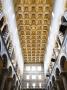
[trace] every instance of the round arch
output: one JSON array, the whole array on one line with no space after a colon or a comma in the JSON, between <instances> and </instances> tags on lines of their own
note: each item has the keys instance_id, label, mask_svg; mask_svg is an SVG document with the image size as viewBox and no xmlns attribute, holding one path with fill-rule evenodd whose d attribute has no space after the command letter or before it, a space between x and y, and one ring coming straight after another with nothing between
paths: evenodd
<instances>
[{"instance_id":1,"label":"round arch","mask_svg":"<svg viewBox=\"0 0 67 90\"><path fill-rule=\"evenodd\" d=\"M57 75L55 76L59 76L60 73L59 68L56 68L55 74Z\"/></svg>"},{"instance_id":2,"label":"round arch","mask_svg":"<svg viewBox=\"0 0 67 90\"><path fill-rule=\"evenodd\" d=\"M7 68L7 55L5 54L2 55L3 63L3 67Z\"/></svg>"},{"instance_id":3,"label":"round arch","mask_svg":"<svg viewBox=\"0 0 67 90\"><path fill-rule=\"evenodd\" d=\"M62 56L60 60L60 66L61 70L67 70L67 64L66 57L64 56Z\"/></svg>"},{"instance_id":4,"label":"round arch","mask_svg":"<svg viewBox=\"0 0 67 90\"><path fill-rule=\"evenodd\" d=\"M52 83L56 82L55 81L55 78L53 74L52 79Z\"/></svg>"},{"instance_id":5,"label":"round arch","mask_svg":"<svg viewBox=\"0 0 67 90\"><path fill-rule=\"evenodd\" d=\"M16 81L16 75L14 73L13 78L13 80Z\"/></svg>"},{"instance_id":6,"label":"round arch","mask_svg":"<svg viewBox=\"0 0 67 90\"><path fill-rule=\"evenodd\" d=\"M8 71L8 75L11 76L12 76L12 68L13 67L9 66Z\"/></svg>"}]
</instances>

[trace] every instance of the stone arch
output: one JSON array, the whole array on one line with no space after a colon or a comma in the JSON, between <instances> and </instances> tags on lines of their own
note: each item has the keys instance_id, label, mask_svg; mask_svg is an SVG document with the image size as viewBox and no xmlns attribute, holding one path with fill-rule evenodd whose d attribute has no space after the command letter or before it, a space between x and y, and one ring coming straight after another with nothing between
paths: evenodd
<instances>
[{"instance_id":1,"label":"stone arch","mask_svg":"<svg viewBox=\"0 0 67 90\"><path fill-rule=\"evenodd\" d=\"M59 76L60 74L59 68L56 68L56 73L55 71L56 76Z\"/></svg>"},{"instance_id":2,"label":"stone arch","mask_svg":"<svg viewBox=\"0 0 67 90\"><path fill-rule=\"evenodd\" d=\"M51 80L49 83L51 87Z\"/></svg>"},{"instance_id":3,"label":"stone arch","mask_svg":"<svg viewBox=\"0 0 67 90\"><path fill-rule=\"evenodd\" d=\"M2 17L0 21L0 28L1 28L4 22L4 17Z\"/></svg>"},{"instance_id":4,"label":"stone arch","mask_svg":"<svg viewBox=\"0 0 67 90\"><path fill-rule=\"evenodd\" d=\"M18 89L20 90L20 86L19 84Z\"/></svg>"},{"instance_id":5,"label":"stone arch","mask_svg":"<svg viewBox=\"0 0 67 90\"><path fill-rule=\"evenodd\" d=\"M17 79L16 84L18 87L18 81Z\"/></svg>"},{"instance_id":6,"label":"stone arch","mask_svg":"<svg viewBox=\"0 0 67 90\"><path fill-rule=\"evenodd\" d=\"M60 66L61 70L67 70L67 64L66 57L64 56L62 56L60 60Z\"/></svg>"},{"instance_id":7,"label":"stone arch","mask_svg":"<svg viewBox=\"0 0 67 90\"><path fill-rule=\"evenodd\" d=\"M18 89L19 84L18 83L18 79L16 82L16 90Z\"/></svg>"},{"instance_id":8,"label":"stone arch","mask_svg":"<svg viewBox=\"0 0 67 90\"><path fill-rule=\"evenodd\" d=\"M11 90L15 90L16 84L16 75L14 73L13 77L12 82Z\"/></svg>"},{"instance_id":9,"label":"stone arch","mask_svg":"<svg viewBox=\"0 0 67 90\"><path fill-rule=\"evenodd\" d=\"M16 75L14 73L13 78L13 85L16 85Z\"/></svg>"},{"instance_id":10,"label":"stone arch","mask_svg":"<svg viewBox=\"0 0 67 90\"><path fill-rule=\"evenodd\" d=\"M62 22L67 22L64 16L61 17L61 22L64 23Z\"/></svg>"},{"instance_id":11,"label":"stone arch","mask_svg":"<svg viewBox=\"0 0 67 90\"><path fill-rule=\"evenodd\" d=\"M67 25L64 24L67 23L67 21L63 15L61 18L61 23L59 31L64 35L67 27Z\"/></svg>"},{"instance_id":12,"label":"stone arch","mask_svg":"<svg viewBox=\"0 0 67 90\"><path fill-rule=\"evenodd\" d=\"M13 78L14 82L16 79L16 75L14 73Z\"/></svg>"},{"instance_id":13,"label":"stone arch","mask_svg":"<svg viewBox=\"0 0 67 90\"><path fill-rule=\"evenodd\" d=\"M8 28L7 24L6 24L3 29L2 34L3 35L7 34L5 33L8 32Z\"/></svg>"},{"instance_id":14,"label":"stone arch","mask_svg":"<svg viewBox=\"0 0 67 90\"><path fill-rule=\"evenodd\" d=\"M47 87L48 89L49 90L49 86Z\"/></svg>"},{"instance_id":15,"label":"stone arch","mask_svg":"<svg viewBox=\"0 0 67 90\"><path fill-rule=\"evenodd\" d=\"M9 66L8 71L8 76L12 76L12 68L13 67Z\"/></svg>"},{"instance_id":16,"label":"stone arch","mask_svg":"<svg viewBox=\"0 0 67 90\"><path fill-rule=\"evenodd\" d=\"M54 74L52 77L52 88L53 90L57 90L57 86Z\"/></svg>"},{"instance_id":17,"label":"stone arch","mask_svg":"<svg viewBox=\"0 0 67 90\"><path fill-rule=\"evenodd\" d=\"M57 85L59 88L59 90L65 90L64 87L63 81L61 75L60 77L60 72L59 68L56 68L56 77Z\"/></svg>"},{"instance_id":18,"label":"stone arch","mask_svg":"<svg viewBox=\"0 0 67 90\"><path fill-rule=\"evenodd\" d=\"M55 81L55 78L53 74L52 79L52 83L56 82Z\"/></svg>"},{"instance_id":19,"label":"stone arch","mask_svg":"<svg viewBox=\"0 0 67 90\"><path fill-rule=\"evenodd\" d=\"M7 68L7 55L5 54L2 55L3 61L3 67L6 68Z\"/></svg>"},{"instance_id":20,"label":"stone arch","mask_svg":"<svg viewBox=\"0 0 67 90\"><path fill-rule=\"evenodd\" d=\"M52 89L52 84L50 80L49 87L50 85L50 90Z\"/></svg>"},{"instance_id":21,"label":"stone arch","mask_svg":"<svg viewBox=\"0 0 67 90\"><path fill-rule=\"evenodd\" d=\"M7 85L5 84L7 80L8 73L7 64L7 55L4 53L2 56L3 67L2 72L0 76L1 76L0 84L1 86L0 85L1 89L4 88L2 89L7 90L5 86Z\"/></svg>"}]
</instances>

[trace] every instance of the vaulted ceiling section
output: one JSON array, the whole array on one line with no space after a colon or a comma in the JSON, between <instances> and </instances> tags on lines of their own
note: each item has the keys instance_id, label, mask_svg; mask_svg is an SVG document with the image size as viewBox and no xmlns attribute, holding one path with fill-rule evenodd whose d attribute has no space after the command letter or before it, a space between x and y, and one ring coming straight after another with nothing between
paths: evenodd
<instances>
[{"instance_id":1,"label":"vaulted ceiling section","mask_svg":"<svg viewBox=\"0 0 67 90\"><path fill-rule=\"evenodd\" d=\"M44 61L44 57L45 55L47 42L49 30L51 20L52 12L53 4L53 0L13 0L14 4L14 6L16 18L17 25L18 31L19 36L22 50L22 54L24 58L24 63L29 64L35 63L33 64L39 63L43 63Z\"/></svg>"}]
</instances>

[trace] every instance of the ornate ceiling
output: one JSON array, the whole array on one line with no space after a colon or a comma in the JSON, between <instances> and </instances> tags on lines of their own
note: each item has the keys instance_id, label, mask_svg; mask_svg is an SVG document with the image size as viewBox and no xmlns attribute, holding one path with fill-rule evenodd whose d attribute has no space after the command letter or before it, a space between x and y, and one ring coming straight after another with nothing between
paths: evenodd
<instances>
[{"instance_id":1,"label":"ornate ceiling","mask_svg":"<svg viewBox=\"0 0 67 90\"><path fill-rule=\"evenodd\" d=\"M18 28L18 32L19 36L22 49L22 53L24 54L22 54L24 58L24 62L28 64L29 62L29 64L32 63L43 63L44 59L45 51L46 51L46 47L48 36L49 28L51 19L52 11L53 2L52 1L54 0L12 0L14 1L14 5L16 17L17 26Z\"/></svg>"}]
</instances>

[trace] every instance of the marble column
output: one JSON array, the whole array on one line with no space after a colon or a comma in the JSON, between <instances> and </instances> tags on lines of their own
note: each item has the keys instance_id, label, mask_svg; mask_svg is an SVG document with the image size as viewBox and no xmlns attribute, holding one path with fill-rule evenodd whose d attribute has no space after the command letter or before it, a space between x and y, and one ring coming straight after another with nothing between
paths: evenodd
<instances>
[{"instance_id":1,"label":"marble column","mask_svg":"<svg viewBox=\"0 0 67 90\"><path fill-rule=\"evenodd\" d=\"M52 87L53 90L57 90L57 87L56 82L53 82Z\"/></svg>"},{"instance_id":2,"label":"marble column","mask_svg":"<svg viewBox=\"0 0 67 90\"><path fill-rule=\"evenodd\" d=\"M7 78L8 74L8 69L5 69L5 67L2 71L2 80L0 90L3 90L4 88L5 82Z\"/></svg>"},{"instance_id":3,"label":"marble column","mask_svg":"<svg viewBox=\"0 0 67 90\"><path fill-rule=\"evenodd\" d=\"M60 74L63 80L65 90L67 90L67 72L61 72L61 74Z\"/></svg>"},{"instance_id":4,"label":"marble column","mask_svg":"<svg viewBox=\"0 0 67 90\"><path fill-rule=\"evenodd\" d=\"M13 77L12 82L11 90L15 90L16 84L16 78L14 78Z\"/></svg>"},{"instance_id":5,"label":"marble column","mask_svg":"<svg viewBox=\"0 0 67 90\"><path fill-rule=\"evenodd\" d=\"M60 88L59 81L60 83L59 79L56 79L57 90L61 90Z\"/></svg>"},{"instance_id":6,"label":"marble column","mask_svg":"<svg viewBox=\"0 0 67 90\"><path fill-rule=\"evenodd\" d=\"M58 90L65 90L62 78L60 76L56 79L57 89Z\"/></svg>"},{"instance_id":7,"label":"marble column","mask_svg":"<svg viewBox=\"0 0 67 90\"><path fill-rule=\"evenodd\" d=\"M20 90L20 86L19 85L18 90Z\"/></svg>"},{"instance_id":8,"label":"marble column","mask_svg":"<svg viewBox=\"0 0 67 90\"><path fill-rule=\"evenodd\" d=\"M49 86L46 88L49 90Z\"/></svg>"},{"instance_id":9,"label":"marble column","mask_svg":"<svg viewBox=\"0 0 67 90\"><path fill-rule=\"evenodd\" d=\"M12 84L11 90L17 90L15 88L17 87L13 85Z\"/></svg>"},{"instance_id":10,"label":"marble column","mask_svg":"<svg viewBox=\"0 0 67 90\"><path fill-rule=\"evenodd\" d=\"M12 77L8 77L7 80L7 90L11 90L12 82Z\"/></svg>"},{"instance_id":11,"label":"marble column","mask_svg":"<svg viewBox=\"0 0 67 90\"><path fill-rule=\"evenodd\" d=\"M49 90L52 90L52 83L50 81Z\"/></svg>"},{"instance_id":12,"label":"marble column","mask_svg":"<svg viewBox=\"0 0 67 90\"><path fill-rule=\"evenodd\" d=\"M16 82L16 86L15 90L18 90L18 81Z\"/></svg>"}]
</instances>

